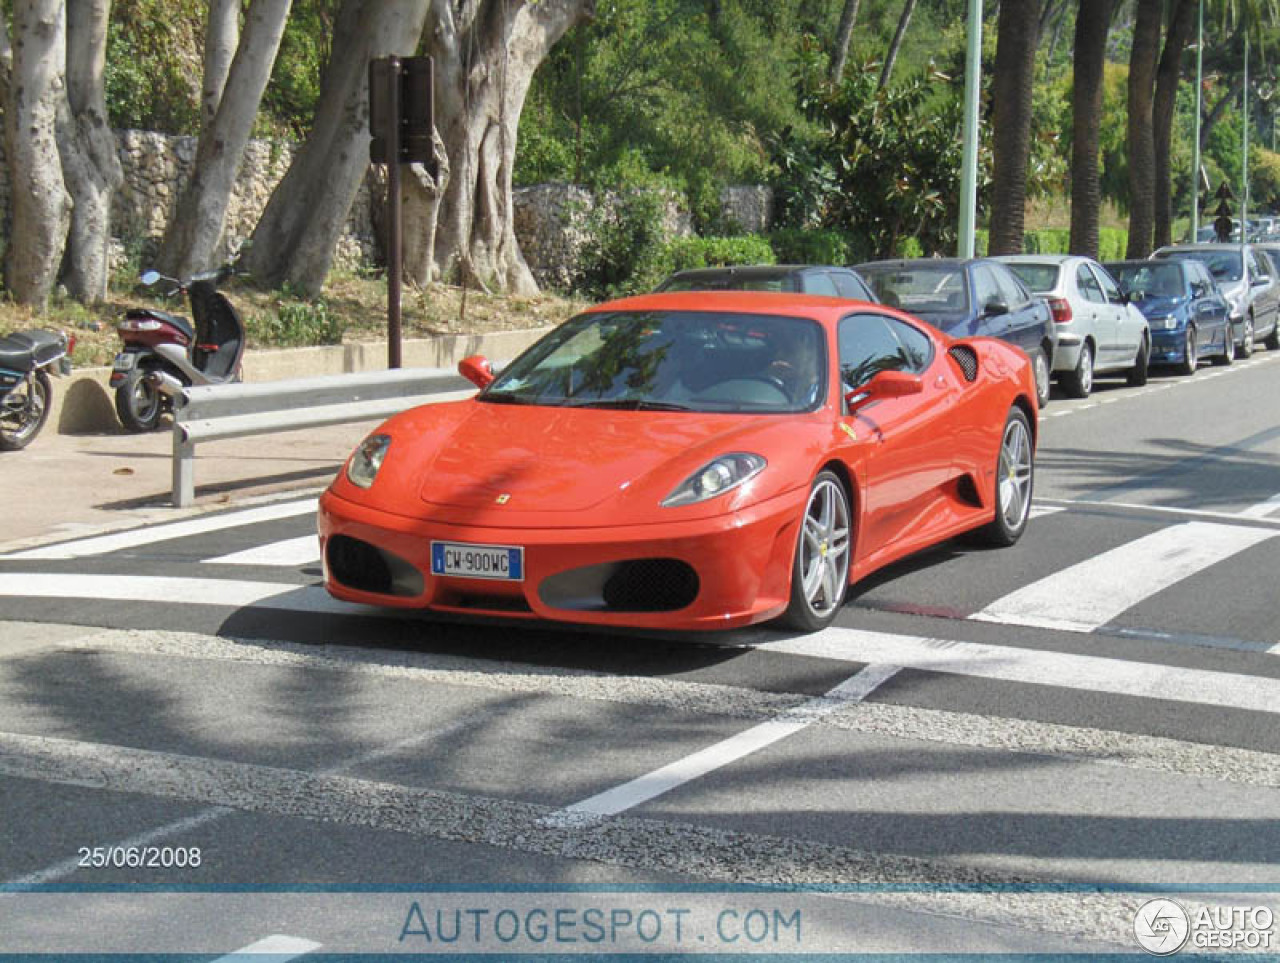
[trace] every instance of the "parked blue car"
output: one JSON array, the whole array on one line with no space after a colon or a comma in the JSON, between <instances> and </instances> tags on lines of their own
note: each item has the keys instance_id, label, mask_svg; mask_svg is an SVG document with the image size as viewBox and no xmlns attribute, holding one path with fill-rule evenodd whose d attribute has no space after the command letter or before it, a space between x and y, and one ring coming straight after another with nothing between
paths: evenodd
<instances>
[{"instance_id":1,"label":"parked blue car","mask_svg":"<svg viewBox=\"0 0 1280 963\"><path fill-rule=\"evenodd\" d=\"M1048 304L1033 295L1005 264L987 258L963 259L915 259L869 262L853 266L882 303L902 309L954 337L991 336L1021 346L1033 362L1039 405L1047 405L1057 336Z\"/></svg>"},{"instance_id":2,"label":"parked blue car","mask_svg":"<svg viewBox=\"0 0 1280 963\"><path fill-rule=\"evenodd\" d=\"M1231 308L1203 263L1192 259L1111 261L1105 265L1136 307L1147 317L1152 338L1151 364L1174 364L1182 374L1193 374L1201 357L1212 357L1218 364L1230 364L1235 355L1229 318Z\"/></svg>"}]
</instances>

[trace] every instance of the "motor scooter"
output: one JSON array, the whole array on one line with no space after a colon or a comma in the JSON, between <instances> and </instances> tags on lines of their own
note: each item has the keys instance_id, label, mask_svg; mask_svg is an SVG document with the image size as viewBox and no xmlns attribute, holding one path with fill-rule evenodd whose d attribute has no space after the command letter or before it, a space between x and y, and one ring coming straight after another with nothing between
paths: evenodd
<instances>
[{"instance_id":1,"label":"motor scooter","mask_svg":"<svg viewBox=\"0 0 1280 963\"><path fill-rule=\"evenodd\" d=\"M177 315L151 309L130 309L116 328L125 346L115 357L109 383L115 391L115 406L124 428L137 432L154 430L165 411L172 409L174 397L186 386L239 382L245 342L245 328L238 312L217 287L234 274L232 264L214 270L198 274L184 282L149 270L140 277L141 284L149 287L163 281L174 286L169 294L184 293L189 297L194 323Z\"/></svg>"},{"instance_id":2,"label":"motor scooter","mask_svg":"<svg viewBox=\"0 0 1280 963\"><path fill-rule=\"evenodd\" d=\"M52 404L52 387L49 372L63 375L71 373L69 356L75 345L74 336L43 330L33 330L13 333L0 339L0 450L13 451L26 447L40 431L48 417Z\"/></svg>"}]
</instances>

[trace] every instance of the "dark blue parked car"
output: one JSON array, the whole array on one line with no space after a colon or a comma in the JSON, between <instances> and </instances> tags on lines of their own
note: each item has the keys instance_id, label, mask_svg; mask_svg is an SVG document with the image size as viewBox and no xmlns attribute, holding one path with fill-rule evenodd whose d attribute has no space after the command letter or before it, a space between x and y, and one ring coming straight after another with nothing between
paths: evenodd
<instances>
[{"instance_id":1,"label":"dark blue parked car","mask_svg":"<svg viewBox=\"0 0 1280 963\"><path fill-rule=\"evenodd\" d=\"M1006 265L990 259L921 259L870 262L854 266L881 302L910 313L954 337L989 336L1005 340L1022 348L1032 360L1041 407L1049 401L1050 378L1057 337L1050 309L1043 299L1034 297Z\"/></svg>"},{"instance_id":2,"label":"dark blue parked car","mask_svg":"<svg viewBox=\"0 0 1280 963\"><path fill-rule=\"evenodd\" d=\"M1136 307L1147 317L1152 338L1151 364L1174 364L1182 374L1193 374L1201 357L1211 357L1219 364L1230 364L1235 355L1231 334L1228 303L1203 263L1192 259L1110 261L1105 265Z\"/></svg>"}]
</instances>

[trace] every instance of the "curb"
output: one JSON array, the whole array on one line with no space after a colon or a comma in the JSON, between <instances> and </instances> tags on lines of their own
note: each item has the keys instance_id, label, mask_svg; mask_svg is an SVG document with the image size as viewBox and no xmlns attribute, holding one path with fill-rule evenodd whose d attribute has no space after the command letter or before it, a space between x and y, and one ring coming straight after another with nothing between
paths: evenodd
<instances>
[{"instance_id":1,"label":"curb","mask_svg":"<svg viewBox=\"0 0 1280 963\"><path fill-rule=\"evenodd\" d=\"M389 349L386 341L285 349L246 350L243 366L245 382L260 382L385 369ZM93 367L74 370L69 377L54 377L53 401L46 429L67 435L122 432L115 410L113 392L108 386L110 367ZM451 368L464 358L478 353L499 361L510 360L555 326L478 334L441 336L402 342L403 367Z\"/></svg>"}]
</instances>

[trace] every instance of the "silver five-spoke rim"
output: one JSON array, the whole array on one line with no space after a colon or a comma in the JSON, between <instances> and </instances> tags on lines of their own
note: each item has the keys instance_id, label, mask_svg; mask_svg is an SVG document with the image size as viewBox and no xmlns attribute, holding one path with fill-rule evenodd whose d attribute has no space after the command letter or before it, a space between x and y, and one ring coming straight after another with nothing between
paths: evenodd
<instances>
[{"instance_id":1,"label":"silver five-spoke rim","mask_svg":"<svg viewBox=\"0 0 1280 963\"><path fill-rule=\"evenodd\" d=\"M998 494L1000 512L1008 529L1017 530L1023 525L1030 507L1032 488L1032 450L1026 425L1019 419L1014 419L1007 425L1000 452Z\"/></svg>"},{"instance_id":2,"label":"silver five-spoke rim","mask_svg":"<svg viewBox=\"0 0 1280 963\"><path fill-rule=\"evenodd\" d=\"M847 580L850 540L849 510L843 491L837 482L824 478L815 487L810 495L804 517L800 558L803 593L808 606L815 615L824 616L840 604Z\"/></svg>"}]
</instances>

